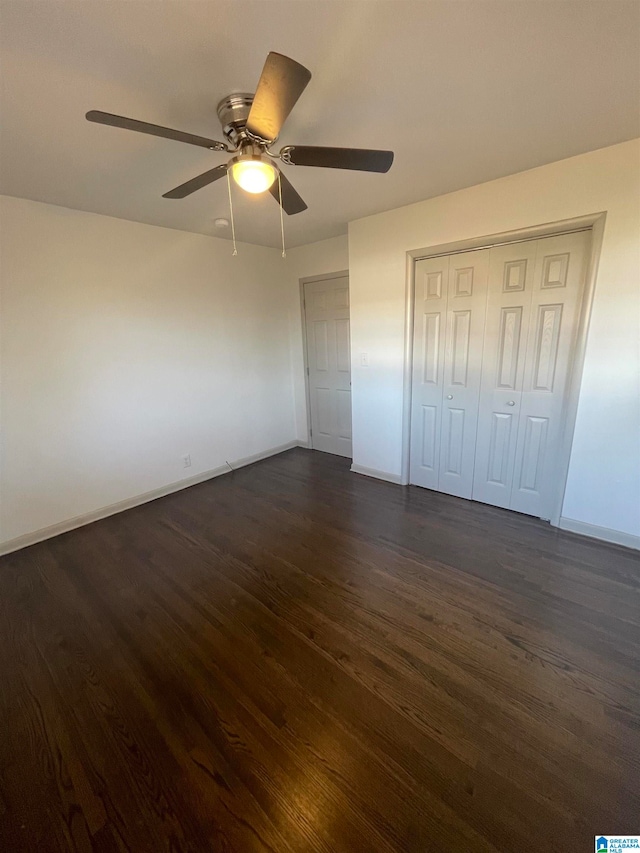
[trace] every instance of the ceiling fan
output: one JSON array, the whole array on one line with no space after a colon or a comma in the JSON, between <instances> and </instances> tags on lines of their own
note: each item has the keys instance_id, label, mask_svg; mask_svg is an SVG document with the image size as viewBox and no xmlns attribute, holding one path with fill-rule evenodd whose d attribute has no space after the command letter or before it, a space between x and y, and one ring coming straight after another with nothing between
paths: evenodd
<instances>
[{"instance_id":1,"label":"ceiling fan","mask_svg":"<svg viewBox=\"0 0 640 853\"><path fill-rule=\"evenodd\" d=\"M227 152L235 154L228 162L215 167L164 194L164 198L181 199L226 175L229 170L240 187L251 193L269 192L280 203L280 187L282 207L287 214L296 214L306 209L307 205L274 161L278 159L287 165L323 167L385 173L391 167L394 155L392 151L311 146L286 145L277 154L270 149L276 141L286 120L311 78L311 73L303 66L282 54L270 52L267 57L255 95L244 93L227 95L218 105L217 112L227 143L96 110L89 111L85 116L89 121L136 131L203 147L216 152Z\"/></svg>"}]
</instances>

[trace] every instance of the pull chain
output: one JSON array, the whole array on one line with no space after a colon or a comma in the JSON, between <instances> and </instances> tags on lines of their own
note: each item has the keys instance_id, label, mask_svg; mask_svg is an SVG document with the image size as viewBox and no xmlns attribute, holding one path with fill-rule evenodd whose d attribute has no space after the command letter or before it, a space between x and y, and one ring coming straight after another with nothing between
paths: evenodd
<instances>
[{"instance_id":1,"label":"pull chain","mask_svg":"<svg viewBox=\"0 0 640 853\"><path fill-rule=\"evenodd\" d=\"M237 256L238 252L237 251L234 220L232 200L230 179L229 174L229 169L226 174L227 174L228 192L230 208L230 214L232 231L233 249L232 256Z\"/></svg>"},{"instance_id":2,"label":"pull chain","mask_svg":"<svg viewBox=\"0 0 640 853\"><path fill-rule=\"evenodd\" d=\"M279 199L280 205L280 219L281 225L282 247L282 257L286 258L285 240L284 233L284 223L283 214L282 197L282 193L281 174L279 168L278 170Z\"/></svg>"}]
</instances>

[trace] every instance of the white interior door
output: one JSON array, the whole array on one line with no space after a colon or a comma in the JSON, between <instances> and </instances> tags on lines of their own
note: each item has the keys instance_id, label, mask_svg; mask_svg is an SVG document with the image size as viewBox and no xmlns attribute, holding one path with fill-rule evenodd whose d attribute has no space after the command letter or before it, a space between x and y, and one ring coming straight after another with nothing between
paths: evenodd
<instances>
[{"instance_id":1,"label":"white interior door","mask_svg":"<svg viewBox=\"0 0 640 853\"><path fill-rule=\"evenodd\" d=\"M571 357L576 339L590 237L589 231L562 235L418 261L415 268L415 311L412 390L410 483L549 519L558 487L559 458L567 388L571 370Z\"/></svg>"},{"instance_id":2,"label":"white interior door","mask_svg":"<svg viewBox=\"0 0 640 853\"><path fill-rule=\"evenodd\" d=\"M577 335L582 288L585 275L589 240L588 231L538 240L533 282L531 312L525 358L525 366L510 509L550 519L557 483L559 455L567 387L571 365L571 355Z\"/></svg>"},{"instance_id":3,"label":"white interior door","mask_svg":"<svg viewBox=\"0 0 640 853\"><path fill-rule=\"evenodd\" d=\"M487 289L489 249L417 261L415 271L414 357L412 404L412 441L410 481L415 484L469 498L472 491Z\"/></svg>"},{"instance_id":4,"label":"white interior door","mask_svg":"<svg viewBox=\"0 0 640 853\"><path fill-rule=\"evenodd\" d=\"M443 389L446 312L450 258L446 256L417 261L415 267L415 297L410 465L410 481L414 484L437 490L439 478L440 443Z\"/></svg>"},{"instance_id":5,"label":"white interior door","mask_svg":"<svg viewBox=\"0 0 640 853\"><path fill-rule=\"evenodd\" d=\"M487 294L487 286L490 250L485 250L451 255L449 265L445 349L443 380L443 396L438 487L440 491L470 499L472 493L476 445L476 441Z\"/></svg>"},{"instance_id":6,"label":"white interior door","mask_svg":"<svg viewBox=\"0 0 640 853\"><path fill-rule=\"evenodd\" d=\"M311 423L311 446L315 449L352 458L349 298L349 284L347 275L304 284L304 301L307 343L307 357Z\"/></svg>"},{"instance_id":7,"label":"white interior door","mask_svg":"<svg viewBox=\"0 0 640 853\"><path fill-rule=\"evenodd\" d=\"M476 500L507 508L510 506L527 341L536 250L536 242L524 242L492 248L490 260L488 296L476 454L476 461L472 497Z\"/></svg>"},{"instance_id":8,"label":"white interior door","mask_svg":"<svg viewBox=\"0 0 640 853\"><path fill-rule=\"evenodd\" d=\"M587 231L553 237L492 249L489 279L489 291L473 499L544 518L551 518L554 495L558 488L558 465L567 386L571 367L571 356L578 328L580 305L590 236Z\"/></svg>"}]
</instances>

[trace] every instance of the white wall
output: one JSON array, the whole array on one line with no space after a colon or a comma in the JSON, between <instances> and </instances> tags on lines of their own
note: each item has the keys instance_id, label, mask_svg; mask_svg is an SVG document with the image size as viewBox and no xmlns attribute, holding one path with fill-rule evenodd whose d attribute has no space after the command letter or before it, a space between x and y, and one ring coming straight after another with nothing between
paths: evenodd
<instances>
[{"instance_id":1,"label":"white wall","mask_svg":"<svg viewBox=\"0 0 640 853\"><path fill-rule=\"evenodd\" d=\"M348 268L348 239L346 235L287 250L287 267L286 272L290 298L289 309L291 344L291 359L294 384L296 423L296 435L299 442L304 443L308 442L308 419L304 370L303 344L300 295L299 283L301 279L337 272L345 272Z\"/></svg>"},{"instance_id":2,"label":"white wall","mask_svg":"<svg viewBox=\"0 0 640 853\"><path fill-rule=\"evenodd\" d=\"M562 516L585 524L640 536L640 140L635 140L354 222L349 225L349 259L351 302L353 433L354 464L397 476L401 474L403 427L403 383L406 293L406 252L413 250L606 211L607 217L590 327L570 469ZM360 352L369 352L370 368L360 368Z\"/></svg>"},{"instance_id":3,"label":"white wall","mask_svg":"<svg viewBox=\"0 0 640 853\"><path fill-rule=\"evenodd\" d=\"M96 215L4 196L0 198L1 402L0 543L96 510L295 440L295 430L289 321L290 295L285 262L275 250L242 244L234 258L228 241ZM192 468L184 469L181 456L191 454Z\"/></svg>"}]
</instances>

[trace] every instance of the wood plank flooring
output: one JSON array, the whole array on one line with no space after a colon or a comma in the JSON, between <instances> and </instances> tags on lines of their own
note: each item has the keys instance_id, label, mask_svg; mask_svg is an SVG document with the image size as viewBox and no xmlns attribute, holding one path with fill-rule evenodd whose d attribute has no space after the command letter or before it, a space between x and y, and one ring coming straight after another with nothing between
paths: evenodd
<instances>
[{"instance_id":1,"label":"wood plank flooring","mask_svg":"<svg viewBox=\"0 0 640 853\"><path fill-rule=\"evenodd\" d=\"M405 488L351 474L345 459L297 449L0 559L0 851L24 851L311 853L386 851L505 853L592 851L594 834L640 834L640 560L634 552L560 532L537 520L413 487Z\"/></svg>"}]
</instances>

